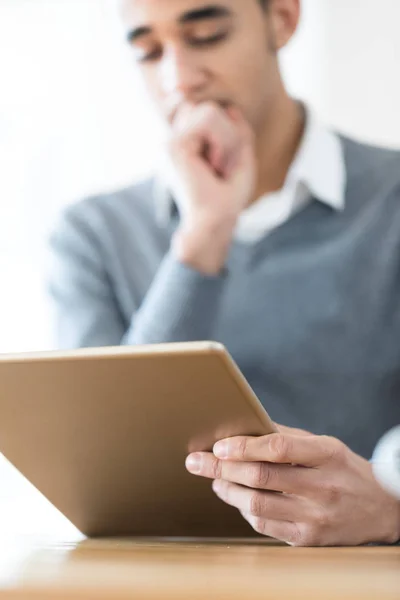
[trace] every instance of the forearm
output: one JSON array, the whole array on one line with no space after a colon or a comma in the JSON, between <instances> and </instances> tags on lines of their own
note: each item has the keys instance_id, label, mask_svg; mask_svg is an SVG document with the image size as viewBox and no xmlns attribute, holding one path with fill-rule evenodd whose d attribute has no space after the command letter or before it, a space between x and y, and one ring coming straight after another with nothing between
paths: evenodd
<instances>
[{"instance_id":1,"label":"forearm","mask_svg":"<svg viewBox=\"0 0 400 600\"><path fill-rule=\"evenodd\" d=\"M203 103L198 106L184 106L175 117L170 149L172 164L180 184L174 192L180 212L180 225L174 236L169 253L165 259L141 307L133 317L131 327L124 337L123 344L141 344L214 339L215 326L221 307L225 283L224 268L231 244L236 223L242 210L248 205L255 178L255 161L253 137L250 126L241 114L229 114L218 105L211 103Z\"/></svg>"},{"instance_id":2,"label":"forearm","mask_svg":"<svg viewBox=\"0 0 400 600\"><path fill-rule=\"evenodd\" d=\"M178 261L171 251L165 258L154 280L142 306L133 317L131 326L122 340L122 344L129 345L207 340L214 338L215 324L220 310L226 278L223 273L214 276L206 275Z\"/></svg>"}]
</instances>

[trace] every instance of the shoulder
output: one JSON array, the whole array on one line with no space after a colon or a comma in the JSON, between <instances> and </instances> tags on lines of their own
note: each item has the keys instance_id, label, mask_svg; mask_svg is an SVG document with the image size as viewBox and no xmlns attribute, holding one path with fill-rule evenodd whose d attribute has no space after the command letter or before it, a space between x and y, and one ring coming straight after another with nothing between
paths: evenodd
<instances>
[{"instance_id":1,"label":"shoulder","mask_svg":"<svg viewBox=\"0 0 400 600\"><path fill-rule=\"evenodd\" d=\"M67 206L57 218L50 232L50 243L59 240L68 240L76 242L85 240L94 242L104 242L109 235L118 236L124 233L126 225L129 224L130 230L146 226L154 226L156 222L156 207L155 203L156 191L156 182L153 177L128 187L109 192L91 196Z\"/></svg>"},{"instance_id":2,"label":"shoulder","mask_svg":"<svg viewBox=\"0 0 400 600\"><path fill-rule=\"evenodd\" d=\"M88 227L95 228L105 221L109 222L111 220L116 221L120 220L133 219L155 218L156 211L155 202L155 180L151 178L128 187L105 193L88 197L70 205L62 212L62 219L79 223L86 223Z\"/></svg>"},{"instance_id":3,"label":"shoulder","mask_svg":"<svg viewBox=\"0 0 400 600\"><path fill-rule=\"evenodd\" d=\"M370 182L373 187L376 184L386 187L387 186L397 187L400 183L400 149L391 149L358 142L340 134L339 136L343 149L346 168L349 178L354 180L361 178Z\"/></svg>"}]
</instances>

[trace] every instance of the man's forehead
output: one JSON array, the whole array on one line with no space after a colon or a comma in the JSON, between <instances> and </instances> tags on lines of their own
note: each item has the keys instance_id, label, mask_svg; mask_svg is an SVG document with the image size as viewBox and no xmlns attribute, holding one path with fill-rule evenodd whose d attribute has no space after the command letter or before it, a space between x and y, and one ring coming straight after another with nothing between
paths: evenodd
<instances>
[{"instance_id":1,"label":"man's forehead","mask_svg":"<svg viewBox=\"0 0 400 600\"><path fill-rule=\"evenodd\" d=\"M250 0L117 0L123 17L136 20L143 20L150 19L154 20L161 19L178 19L181 15L194 10L200 10L205 8L218 7L224 8L230 10L242 2L247 2Z\"/></svg>"}]
</instances>

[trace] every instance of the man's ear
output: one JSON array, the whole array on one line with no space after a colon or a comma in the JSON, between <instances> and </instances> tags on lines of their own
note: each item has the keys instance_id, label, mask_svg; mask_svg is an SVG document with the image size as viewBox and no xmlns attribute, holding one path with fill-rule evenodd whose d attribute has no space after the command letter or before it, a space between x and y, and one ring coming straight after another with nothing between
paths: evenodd
<instances>
[{"instance_id":1,"label":"man's ear","mask_svg":"<svg viewBox=\"0 0 400 600\"><path fill-rule=\"evenodd\" d=\"M296 31L299 23L301 11L300 0L270 0L267 9L268 34L271 41L271 49L276 52L285 46L290 40Z\"/></svg>"}]
</instances>

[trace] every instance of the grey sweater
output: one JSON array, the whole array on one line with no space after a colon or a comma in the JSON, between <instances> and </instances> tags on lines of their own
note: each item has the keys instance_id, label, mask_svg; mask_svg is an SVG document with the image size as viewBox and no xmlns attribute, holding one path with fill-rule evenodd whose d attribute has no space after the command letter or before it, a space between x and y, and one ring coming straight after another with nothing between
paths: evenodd
<instances>
[{"instance_id":1,"label":"grey sweater","mask_svg":"<svg viewBox=\"0 0 400 600\"><path fill-rule=\"evenodd\" d=\"M233 243L224 275L209 278L178 263L169 251L171 237L178 223L176 215L167 227L161 227L156 218L154 182L148 181L117 193L88 199L66 209L51 240L50 295L55 308L57 345L62 348L199 340L215 340L225 344L272 418L281 423L335 436L341 439L355 451L369 458L379 437L393 425L400 423L400 153L361 145L342 137L348 179L345 211L337 212L316 200L282 226L255 244Z\"/></svg>"}]
</instances>

